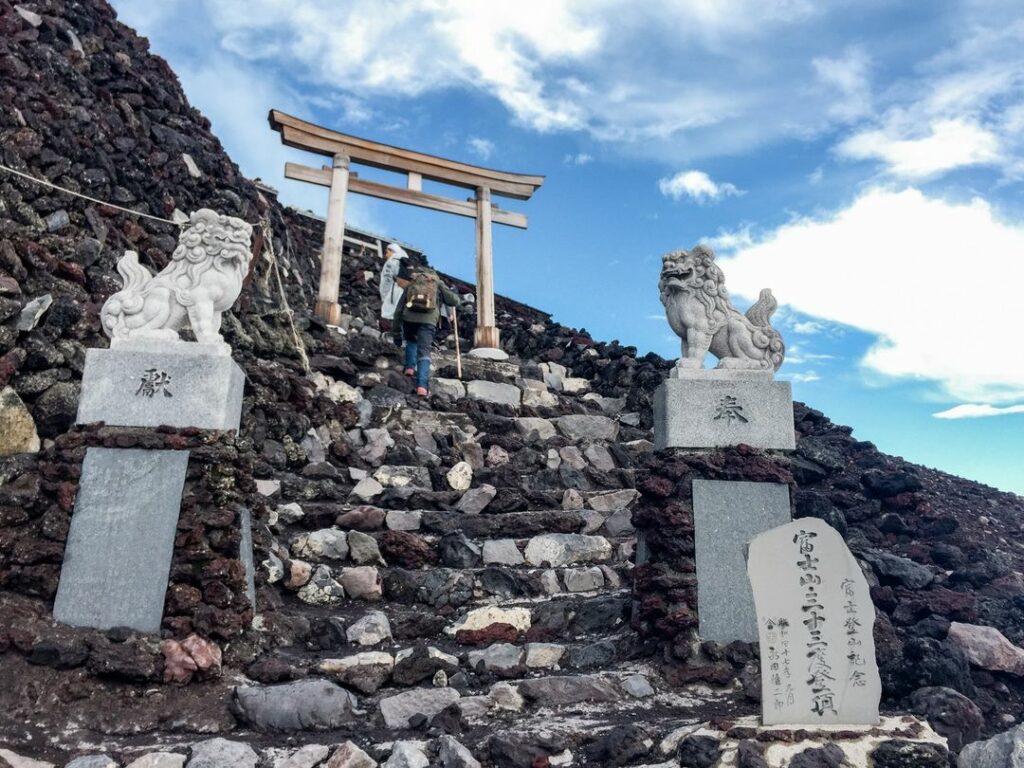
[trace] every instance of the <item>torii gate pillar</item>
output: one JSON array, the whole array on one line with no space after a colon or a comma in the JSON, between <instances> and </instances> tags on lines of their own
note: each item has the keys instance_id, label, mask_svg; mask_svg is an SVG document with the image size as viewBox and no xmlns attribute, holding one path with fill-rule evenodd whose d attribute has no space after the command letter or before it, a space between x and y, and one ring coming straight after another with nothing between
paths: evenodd
<instances>
[{"instance_id":1,"label":"torii gate pillar","mask_svg":"<svg viewBox=\"0 0 1024 768\"><path fill-rule=\"evenodd\" d=\"M338 302L345 224L345 213L349 179L349 156L339 153L334 155L330 186L318 296L314 310L315 316L328 324L339 325L341 317L341 308Z\"/></svg>"},{"instance_id":2,"label":"torii gate pillar","mask_svg":"<svg viewBox=\"0 0 1024 768\"><path fill-rule=\"evenodd\" d=\"M477 211L476 222L476 263L477 325L474 336L474 346L478 348L500 349L499 331L496 325L493 274L492 224L491 219L491 198L490 189L486 187L479 187L476 196Z\"/></svg>"}]
</instances>

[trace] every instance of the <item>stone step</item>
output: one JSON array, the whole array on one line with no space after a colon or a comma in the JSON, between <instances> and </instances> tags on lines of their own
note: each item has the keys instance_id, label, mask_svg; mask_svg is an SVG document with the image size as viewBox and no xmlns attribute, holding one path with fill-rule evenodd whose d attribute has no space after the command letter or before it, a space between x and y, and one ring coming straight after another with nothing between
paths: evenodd
<instances>
[{"instance_id":1,"label":"stone step","mask_svg":"<svg viewBox=\"0 0 1024 768\"><path fill-rule=\"evenodd\" d=\"M550 533L597 533L611 516L617 528L623 530L629 521L628 508L616 507L596 509L539 509L493 514L468 514L463 512L426 509L387 509L372 505L346 505L315 503L282 503L275 510L275 529L290 536L301 532L336 526L343 531L355 530L372 533L394 530L440 534L460 532L473 539L501 538L521 538ZM601 503L591 500L591 504L604 507Z\"/></svg>"},{"instance_id":2,"label":"stone step","mask_svg":"<svg viewBox=\"0 0 1024 768\"><path fill-rule=\"evenodd\" d=\"M337 605L305 606L293 598L286 600L283 611L304 616L305 632L286 652L294 656L351 654L359 650L391 649L396 644L425 641L432 645L468 648L486 647L496 642L590 642L624 630L628 624L632 606L632 595L626 590L596 594L570 594L534 599L512 598L489 604L438 605L433 611L424 611L417 602L369 604L346 599Z\"/></svg>"},{"instance_id":3,"label":"stone step","mask_svg":"<svg viewBox=\"0 0 1024 768\"><path fill-rule=\"evenodd\" d=\"M628 592L563 596L533 603L471 604L460 606L458 613L424 615L407 605L341 605L331 618L314 621L307 649L299 649L299 654L329 652L332 656L389 647L396 642L423 641L440 648L480 648L496 643L551 642L592 644L622 631L629 621L631 602Z\"/></svg>"},{"instance_id":4,"label":"stone step","mask_svg":"<svg viewBox=\"0 0 1024 768\"><path fill-rule=\"evenodd\" d=\"M409 571L401 569L376 569L370 566L360 566L338 570L316 569L308 583L294 590L297 603L334 606L350 602L375 605L394 603L409 605L418 604L445 607L500 605L511 599L542 601L565 595L589 595L618 594L631 583L631 569L628 564L573 567L556 570L526 570L494 567L475 569L448 569L436 568L419 571Z\"/></svg>"},{"instance_id":5,"label":"stone step","mask_svg":"<svg viewBox=\"0 0 1024 768\"><path fill-rule=\"evenodd\" d=\"M543 599L566 593L600 593L619 590L631 584L632 563L623 558L617 561L582 562L559 568L532 568L525 564L511 566L496 564L454 568L440 566L412 569L371 565L316 564L298 560L288 561L279 570L284 586L295 593L299 602L317 605L335 605L346 599L374 602L385 601L434 605L495 604L511 598ZM505 549L518 552L511 539Z\"/></svg>"},{"instance_id":6,"label":"stone step","mask_svg":"<svg viewBox=\"0 0 1024 768\"><path fill-rule=\"evenodd\" d=\"M275 511L276 520L273 527L282 537L293 543L298 537L318 532L318 538L331 538L331 531L341 532L345 539L352 530L378 538L386 530L413 534L433 541L446 534L460 533L469 539L479 542L486 540L511 538L521 541L537 536L555 534L579 534L622 538L633 534L632 514L629 508L599 511L594 509L572 510L555 509L478 515L430 510L388 510L371 506L338 509L332 506L322 510L321 505L306 505L282 504Z\"/></svg>"},{"instance_id":7,"label":"stone step","mask_svg":"<svg viewBox=\"0 0 1024 768\"><path fill-rule=\"evenodd\" d=\"M401 531L393 531L380 534L344 531L334 527L310 532L302 532L292 537L287 550L280 541L274 554L281 560L298 560L315 565L322 564L389 565L416 569L424 565L441 564L450 567L469 567L492 564L544 568L628 560L632 553L630 545L636 540L631 530L619 531L614 535L567 533L544 533L528 537L472 538L458 532L442 536Z\"/></svg>"},{"instance_id":8,"label":"stone step","mask_svg":"<svg viewBox=\"0 0 1024 768\"><path fill-rule=\"evenodd\" d=\"M449 681L464 695L486 694L493 683L502 680L522 680L560 674L606 672L630 666L639 643L634 633L620 629L618 633L596 640L569 641L561 643L530 642L516 643L497 643L477 648L468 648L443 642L365 651L326 653L318 657L281 655L281 660L305 671L311 676L327 677L359 695L376 695L380 697L419 685Z\"/></svg>"}]
</instances>

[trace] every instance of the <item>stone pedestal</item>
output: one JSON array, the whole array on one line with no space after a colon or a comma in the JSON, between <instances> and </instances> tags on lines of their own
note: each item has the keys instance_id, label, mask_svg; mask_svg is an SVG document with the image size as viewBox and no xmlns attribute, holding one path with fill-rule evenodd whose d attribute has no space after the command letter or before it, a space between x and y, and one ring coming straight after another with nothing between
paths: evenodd
<instances>
[{"instance_id":1,"label":"stone pedestal","mask_svg":"<svg viewBox=\"0 0 1024 768\"><path fill-rule=\"evenodd\" d=\"M160 629L176 530L188 459L188 451L88 448L82 470L82 478L67 539L62 570L53 615L61 623L105 629L122 626L153 634Z\"/></svg>"},{"instance_id":2,"label":"stone pedestal","mask_svg":"<svg viewBox=\"0 0 1024 768\"><path fill-rule=\"evenodd\" d=\"M217 430L238 430L244 383L244 373L229 355L229 347L178 341L115 341L109 349L91 349L87 351L77 423L84 424L102 421L111 426L157 427L162 425Z\"/></svg>"},{"instance_id":3,"label":"stone pedestal","mask_svg":"<svg viewBox=\"0 0 1024 768\"><path fill-rule=\"evenodd\" d=\"M638 532L637 571L634 584L641 632L662 635L678 645L680 633L715 642L756 642L759 635L752 591L746 575L746 548L755 537L792 519L790 490L793 480L785 458L764 453L796 449L790 383L774 380L772 371L759 370L687 368L677 365L654 395L655 459L650 466L657 469L637 476L642 499L633 516ZM662 585L669 583L677 586L667 591Z\"/></svg>"},{"instance_id":4,"label":"stone pedestal","mask_svg":"<svg viewBox=\"0 0 1024 768\"><path fill-rule=\"evenodd\" d=\"M83 464L81 481L67 541L54 610L55 619L67 624L105 629L121 625L150 634L160 631L189 456L189 450L154 450L89 447ZM110 426L194 428L225 431L239 428L244 376L225 345L149 340L116 342L111 349L88 349L77 421L82 425L102 421ZM247 509L239 515L241 544L238 556L246 566L248 604L254 605L251 519Z\"/></svg>"},{"instance_id":5,"label":"stone pedestal","mask_svg":"<svg viewBox=\"0 0 1024 768\"><path fill-rule=\"evenodd\" d=\"M660 450L667 448L707 449L745 444L764 450L794 450L795 442L791 386L789 382L773 380L771 372L763 371L687 369L675 368L668 379L655 391L654 402L655 446Z\"/></svg>"},{"instance_id":6,"label":"stone pedestal","mask_svg":"<svg viewBox=\"0 0 1024 768\"><path fill-rule=\"evenodd\" d=\"M747 548L752 540L767 531L790 522L791 514L789 487L783 484L695 479L693 483L694 532L699 626L699 634L702 639L726 643L736 640L755 643L758 639L758 627L753 595L747 574L746 561Z\"/></svg>"}]
</instances>

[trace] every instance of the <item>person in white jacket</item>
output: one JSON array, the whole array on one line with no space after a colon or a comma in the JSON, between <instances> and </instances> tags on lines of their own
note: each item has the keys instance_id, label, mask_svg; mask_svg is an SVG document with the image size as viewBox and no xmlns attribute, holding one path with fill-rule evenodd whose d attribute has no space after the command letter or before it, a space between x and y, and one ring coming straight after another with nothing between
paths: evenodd
<instances>
[{"instance_id":1,"label":"person in white jacket","mask_svg":"<svg viewBox=\"0 0 1024 768\"><path fill-rule=\"evenodd\" d=\"M401 261L409 256L400 245L391 242L386 249L386 260L381 271L379 290L381 299L381 315L380 330L385 332L390 331L396 308L403 291L403 287L397 283L398 275Z\"/></svg>"}]
</instances>

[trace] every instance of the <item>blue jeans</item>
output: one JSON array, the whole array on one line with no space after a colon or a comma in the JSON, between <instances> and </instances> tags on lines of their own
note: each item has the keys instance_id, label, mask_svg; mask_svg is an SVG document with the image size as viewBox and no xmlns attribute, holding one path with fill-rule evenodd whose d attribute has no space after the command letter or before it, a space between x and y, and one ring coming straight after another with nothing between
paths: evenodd
<instances>
[{"instance_id":1,"label":"blue jeans","mask_svg":"<svg viewBox=\"0 0 1024 768\"><path fill-rule=\"evenodd\" d=\"M429 388L431 346L436 332L436 326L431 324L403 322L403 338L405 342L405 369L416 369L416 387Z\"/></svg>"}]
</instances>

